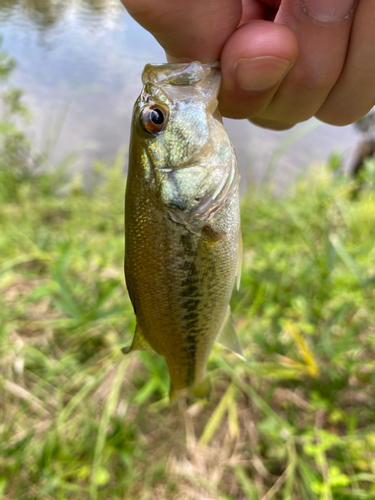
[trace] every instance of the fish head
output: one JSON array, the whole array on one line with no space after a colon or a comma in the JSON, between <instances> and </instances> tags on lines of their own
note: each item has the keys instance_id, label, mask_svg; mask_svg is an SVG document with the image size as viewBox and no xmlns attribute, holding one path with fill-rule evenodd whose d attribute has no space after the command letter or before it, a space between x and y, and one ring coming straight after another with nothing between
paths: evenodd
<instances>
[{"instance_id":1,"label":"fish head","mask_svg":"<svg viewBox=\"0 0 375 500\"><path fill-rule=\"evenodd\" d=\"M221 75L217 64L204 64L194 62L189 64L174 64L146 65L142 76L143 88L134 108L132 141L137 147L143 159L141 163L142 175L161 205L168 211L175 221L201 227L210 215L227 196L231 189L238 189L239 174L235 154L217 109Z\"/></svg>"}]
</instances>

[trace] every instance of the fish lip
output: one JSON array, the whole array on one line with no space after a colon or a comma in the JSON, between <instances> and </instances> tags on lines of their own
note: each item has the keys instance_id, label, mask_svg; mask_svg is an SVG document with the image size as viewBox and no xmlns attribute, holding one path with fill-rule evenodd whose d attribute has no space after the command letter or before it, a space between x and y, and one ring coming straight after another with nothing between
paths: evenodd
<instances>
[{"instance_id":1,"label":"fish lip","mask_svg":"<svg viewBox=\"0 0 375 500\"><path fill-rule=\"evenodd\" d=\"M213 69L220 71L220 64L218 60L211 63L202 63L198 61L192 61L187 63L179 63L173 64L169 63L153 64L147 64L144 68L142 75L142 84L150 83L162 85L168 84L168 80L171 85L194 85L206 79ZM191 69L190 74L188 70L190 67Z\"/></svg>"},{"instance_id":2,"label":"fish lip","mask_svg":"<svg viewBox=\"0 0 375 500\"><path fill-rule=\"evenodd\" d=\"M172 104L177 101L183 101L182 97L184 93L193 94L193 98L209 102L211 101L216 104L210 106L213 112L217 107L217 98L220 88L221 79L220 68L220 64L216 61L212 63L204 64L197 61L189 63L172 64L168 63L164 64L147 64L143 70L142 77L143 89L141 95L143 101L161 92L164 94L162 100L165 99ZM189 91L186 90L190 87Z\"/></svg>"}]
</instances>

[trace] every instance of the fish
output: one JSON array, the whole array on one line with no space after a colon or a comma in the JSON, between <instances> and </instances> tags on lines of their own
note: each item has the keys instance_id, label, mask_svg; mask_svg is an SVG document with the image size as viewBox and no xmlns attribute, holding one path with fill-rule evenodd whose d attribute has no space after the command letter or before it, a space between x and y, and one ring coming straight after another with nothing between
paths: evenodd
<instances>
[{"instance_id":1,"label":"fish","mask_svg":"<svg viewBox=\"0 0 375 500\"><path fill-rule=\"evenodd\" d=\"M236 276L239 284L242 259L242 244L240 224L239 169L234 149L217 110L221 73L217 63L207 64L194 62L182 64L146 64L142 76L143 89L134 106L132 122L125 203L125 279L137 322L132 345L121 350L125 353L149 348L165 358L170 377L170 400L187 391L198 397L208 396L211 384L207 375L208 359L215 341L244 358L235 330L229 304Z\"/></svg>"}]
</instances>

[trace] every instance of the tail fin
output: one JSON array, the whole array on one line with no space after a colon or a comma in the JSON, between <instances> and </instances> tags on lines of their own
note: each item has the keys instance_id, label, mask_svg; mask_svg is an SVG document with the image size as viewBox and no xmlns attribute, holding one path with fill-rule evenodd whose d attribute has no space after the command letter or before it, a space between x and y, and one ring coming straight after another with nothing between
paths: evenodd
<instances>
[{"instance_id":1,"label":"tail fin","mask_svg":"<svg viewBox=\"0 0 375 500\"><path fill-rule=\"evenodd\" d=\"M212 388L210 380L208 375L204 380L195 385L183 389L175 390L171 382L171 385L169 395L171 402L175 401L178 397L185 394L194 396L196 398L207 398L210 396Z\"/></svg>"},{"instance_id":2,"label":"tail fin","mask_svg":"<svg viewBox=\"0 0 375 500\"><path fill-rule=\"evenodd\" d=\"M198 398L207 398L210 396L212 389L210 378L207 376L203 381L196 385L192 387L189 391L191 394Z\"/></svg>"}]
</instances>

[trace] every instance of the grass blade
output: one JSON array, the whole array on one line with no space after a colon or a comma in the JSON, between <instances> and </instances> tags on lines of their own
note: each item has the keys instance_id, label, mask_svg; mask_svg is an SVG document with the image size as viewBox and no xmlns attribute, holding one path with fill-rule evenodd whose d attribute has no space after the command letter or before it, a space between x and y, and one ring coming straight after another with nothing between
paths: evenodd
<instances>
[{"instance_id":1,"label":"grass blade","mask_svg":"<svg viewBox=\"0 0 375 500\"><path fill-rule=\"evenodd\" d=\"M110 393L107 400L102 416L98 431L95 447L89 489L91 500L96 500L98 497L98 483L103 482L104 469L101 466L101 460L106 438L106 435L110 419L118 403L119 395L126 369L128 363L126 359L122 359L119 363L116 373L114 377Z\"/></svg>"}]
</instances>

